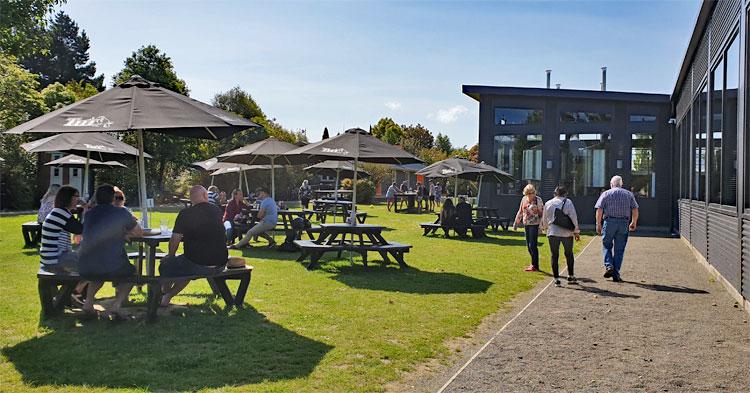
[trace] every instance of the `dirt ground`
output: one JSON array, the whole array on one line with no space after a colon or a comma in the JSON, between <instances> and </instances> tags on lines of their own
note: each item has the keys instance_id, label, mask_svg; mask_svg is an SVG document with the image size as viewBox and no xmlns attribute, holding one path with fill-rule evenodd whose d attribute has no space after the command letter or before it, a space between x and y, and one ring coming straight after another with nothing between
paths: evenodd
<instances>
[{"instance_id":1,"label":"dirt ground","mask_svg":"<svg viewBox=\"0 0 750 393\"><path fill-rule=\"evenodd\" d=\"M548 281L518 298L501 312L488 318L473 336L449 343L456 353L455 362L448 366L433 362L404 377L399 383L388 387L388 391L435 392L448 382L479 348L541 291L540 296L453 379L443 392L536 392L559 391L592 392L640 391L647 392L748 392L750 386L750 316L696 260L682 240L651 237L630 237L622 273L624 283L615 283L602 277L600 238L595 238L576 261L576 274L580 281L579 285L567 285L564 279L562 288L547 287Z\"/></svg>"}]
</instances>

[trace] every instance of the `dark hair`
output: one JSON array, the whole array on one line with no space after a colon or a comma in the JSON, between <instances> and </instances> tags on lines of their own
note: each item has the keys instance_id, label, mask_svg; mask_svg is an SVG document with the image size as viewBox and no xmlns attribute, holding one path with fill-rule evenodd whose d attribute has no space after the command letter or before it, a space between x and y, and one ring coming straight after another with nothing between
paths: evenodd
<instances>
[{"instance_id":1,"label":"dark hair","mask_svg":"<svg viewBox=\"0 0 750 393\"><path fill-rule=\"evenodd\" d=\"M75 196L79 193L77 189L71 186L66 185L59 188L55 197L54 204L54 208L67 208L70 204L74 196Z\"/></svg>"},{"instance_id":2,"label":"dark hair","mask_svg":"<svg viewBox=\"0 0 750 393\"><path fill-rule=\"evenodd\" d=\"M115 191L113 185L105 184L99 187L98 187L95 193L95 200L98 205L103 204L110 204L114 201Z\"/></svg>"},{"instance_id":3,"label":"dark hair","mask_svg":"<svg viewBox=\"0 0 750 393\"><path fill-rule=\"evenodd\" d=\"M231 194L233 198L236 194L241 193L242 193L242 190L240 189L234 189Z\"/></svg>"},{"instance_id":4,"label":"dark hair","mask_svg":"<svg viewBox=\"0 0 750 393\"><path fill-rule=\"evenodd\" d=\"M256 193L264 192L265 193L270 195L270 192L268 188L264 186L263 186L256 188Z\"/></svg>"},{"instance_id":5,"label":"dark hair","mask_svg":"<svg viewBox=\"0 0 750 393\"><path fill-rule=\"evenodd\" d=\"M567 191L565 187L563 186L557 186L554 191L554 195L560 197L564 197L567 195Z\"/></svg>"}]
</instances>

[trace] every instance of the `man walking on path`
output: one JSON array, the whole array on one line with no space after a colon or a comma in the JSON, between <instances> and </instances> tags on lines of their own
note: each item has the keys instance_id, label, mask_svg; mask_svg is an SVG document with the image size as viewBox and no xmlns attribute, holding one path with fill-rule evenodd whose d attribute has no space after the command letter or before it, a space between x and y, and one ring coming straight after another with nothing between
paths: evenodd
<instances>
[{"instance_id":1,"label":"man walking on path","mask_svg":"<svg viewBox=\"0 0 750 393\"><path fill-rule=\"evenodd\" d=\"M605 278L611 277L616 282L621 282L620 271L628 238L629 231L635 231L639 215L638 205L632 192L622 188L623 182L621 176L613 176L610 182L611 188L601 194L595 206L596 210L596 228L597 234L602 235L603 252L604 256Z\"/></svg>"}]
</instances>

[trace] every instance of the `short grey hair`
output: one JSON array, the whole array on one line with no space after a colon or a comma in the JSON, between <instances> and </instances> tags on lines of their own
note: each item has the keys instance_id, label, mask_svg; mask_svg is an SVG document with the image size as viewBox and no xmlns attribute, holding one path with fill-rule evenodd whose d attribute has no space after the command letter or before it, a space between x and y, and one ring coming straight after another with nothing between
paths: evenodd
<instances>
[{"instance_id":1,"label":"short grey hair","mask_svg":"<svg viewBox=\"0 0 750 393\"><path fill-rule=\"evenodd\" d=\"M618 188L622 188L623 184L623 180L621 176L617 175L616 175L612 177L610 181L610 186L613 188L617 187Z\"/></svg>"}]
</instances>

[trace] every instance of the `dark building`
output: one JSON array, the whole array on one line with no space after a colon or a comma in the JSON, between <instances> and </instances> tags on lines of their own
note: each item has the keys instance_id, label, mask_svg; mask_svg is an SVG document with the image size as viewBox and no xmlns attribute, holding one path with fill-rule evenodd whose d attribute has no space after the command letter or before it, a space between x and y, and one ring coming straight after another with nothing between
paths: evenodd
<instances>
[{"instance_id":1,"label":"dark building","mask_svg":"<svg viewBox=\"0 0 750 393\"><path fill-rule=\"evenodd\" d=\"M732 294L749 308L750 288L750 165L750 137L748 123L748 24L750 20L750 0L728 0L724 1L704 1L694 29L672 94L673 116L677 121L673 131L674 172L680 175L673 179L674 198L679 201L679 233L691 245L699 260L718 276Z\"/></svg>"},{"instance_id":2,"label":"dark building","mask_svg":"<svg viewBox=\"0 0 750 393\"><path fill-rule=\"evenodd\" d=\"M463 86L463 92L479 101L479 155L481 160L512 174L516 180L513 184L484 184L481 194L481 204L500 208L503 215L514 217L525 185L531 183L535 185L540 196L546 200L552 197L554 188L559 184L565 185L578 211L581 224L594 225L594 205L601 191L609 188L610 178L616 174L622 176L626 185L637 195L642 211L642 226L669 230L672 226L674 211L671 207L672 200L671 127L669 123L671 108L669 95L558 89L476 86Z\"/></svg>"},{"instance_id":3,"label":"dark building","mask_svg":"<svg viewBox=\"0 0 750 393\"><path fill-rule=\"evenodd\" d=\"M513 174L517 181L511 184L483 188L481 204L499 207L507 216L514 216L524 186L530 182L538 187L543 198L549 199L556 184L567 185L583 224L594 224L593 206L600 191L608 187L609 178L616 173L623 176L625 185L637 195L641 209L640 225L678 232L694 251L698 260L721 281L735 298L750 311L750 104L750 91L748 87L750 49L750 0L704 0L702 5L671 96L652 94L509 87L463 86L463 92L480 102L479 135L480 159Z\"/></svg>"}]
</instances>

